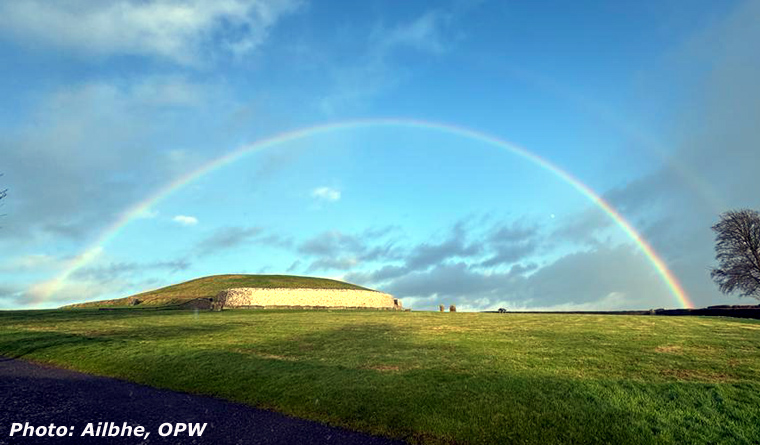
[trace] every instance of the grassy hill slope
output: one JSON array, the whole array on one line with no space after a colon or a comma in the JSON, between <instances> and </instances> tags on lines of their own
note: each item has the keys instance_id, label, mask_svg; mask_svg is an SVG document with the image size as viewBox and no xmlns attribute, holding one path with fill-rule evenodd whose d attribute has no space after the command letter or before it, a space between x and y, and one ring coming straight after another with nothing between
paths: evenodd
<instances>
[{"instance_id":1,"label":"grassy hill slope","mask_svg":"<svg viewBox=\"0 0 760 445\"><path fill-rule=\"evenodd\" d=\"M129 306L130 300L136 298L141 301L140 306L160 306L178 304L200 297L213 297L219 292L226 289L244 287L269 288L339 289L370 290L356 285L331 279L282 275L219 275L204 277L150 291L118 299L94 301L69 305L64 308L124 307Z\"/></svg>"}]
</instances>

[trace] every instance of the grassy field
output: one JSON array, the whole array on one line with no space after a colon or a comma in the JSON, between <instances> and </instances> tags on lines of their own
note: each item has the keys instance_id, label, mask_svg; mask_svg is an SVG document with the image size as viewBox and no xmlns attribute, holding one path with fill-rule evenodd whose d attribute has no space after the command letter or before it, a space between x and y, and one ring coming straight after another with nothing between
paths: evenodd
<instances>
[{"instance_id":1,"label":"grassy field","mask_svg":"<svg viewBox=\"0 0 760 445\"><path fill-rule=\"evenodd\" d=\"M123 298L88 302L69 305L64 308L122 307L129 307L129 300L135 298L141 301L140 305L152 307L177 304L200 297L214 297L220 291L231 288L243 287L264 288L297 288L320 289L348 289L369 290L362 287L349 283L330 279L284 275L222 275L208 276Z\"/></svg>"},{"instance_id":2,"label":"grassy field","mask_svg":"<svg viewBox=\"0 0 760 445\"><path fill-rule=\"evenodd\" d=\"M0 354L187 392L209 394L302 417L416 442L438 443L756 443L760 437L760 322L754 320L688 317L562 315L347 311L287 311L161 312L76 310L70 311L0 312Z\"/></svg>"}]
</instances>

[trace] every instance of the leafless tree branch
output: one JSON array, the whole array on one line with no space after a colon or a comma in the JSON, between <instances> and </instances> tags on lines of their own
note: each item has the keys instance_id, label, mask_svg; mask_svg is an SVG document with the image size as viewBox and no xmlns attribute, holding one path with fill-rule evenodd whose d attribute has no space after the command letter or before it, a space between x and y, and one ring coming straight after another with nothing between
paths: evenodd
<instances>
[{"instance_id":1,"label":"leafless tree branch","mask_svg":"<svg viewBox=\"0 0 760 445\"><path fill-rule=\"evenodd\" d=\"M760 214L756 211L747 209L725 212L721 217L721 221L711 228L716 232L716 258L720 265L711 271L711 276L723 293L728 294L738 290L741 296L747 296L760 299Z\"/></svg>"}]
</instances>

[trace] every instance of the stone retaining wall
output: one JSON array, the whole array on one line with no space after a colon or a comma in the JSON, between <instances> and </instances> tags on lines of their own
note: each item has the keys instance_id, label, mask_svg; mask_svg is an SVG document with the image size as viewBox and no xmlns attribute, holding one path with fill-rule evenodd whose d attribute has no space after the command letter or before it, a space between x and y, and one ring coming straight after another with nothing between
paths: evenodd
<instances>
[{"instance_id":1,"label":"stone retaining wall","mask_svg":"<svg viewBox=\"0 0 760 445\"><path fill-rule=\"evenodd\" d=\"M400 300L396 299L391 295L375 291L344 289L300 289L278 288L235 288L222 291L216 296L216 301L221 307L228 308L259 306L285 306L320 307L365 308L377 308L402 309Z\"/></svg>"}]
</instances>

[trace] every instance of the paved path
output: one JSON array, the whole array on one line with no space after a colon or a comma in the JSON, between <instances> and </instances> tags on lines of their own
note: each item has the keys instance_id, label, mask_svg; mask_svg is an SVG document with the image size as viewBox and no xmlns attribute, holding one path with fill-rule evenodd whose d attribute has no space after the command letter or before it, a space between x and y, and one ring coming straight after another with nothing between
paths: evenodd
<instances>
[{"instance_id":1,"label":"paved path","mask_svg":"<svg viewBox=\"0 0 760 445\"><path fill-rule=\"evenodd\" d=\"M286 444L366 444L371 445L400 444L393 441L324 425L209 397L191 395L153 388L132 383L34 364L28 362L0 357L0 444L66 444L71 443L94 444ZM79 437L90 422L96 428L98 422L114 422L120 426L125 422L133 426L142 425L149 434L147 438L129 437ZM10 437L11 424L15 422L39 426L58 426L74 427L73 435L61 437L18 437L18 433ZM161 423L208 423L201 437L189 437L184 433L177 437L161 437L158 432Z\"/></svg>"}]
</instances>

